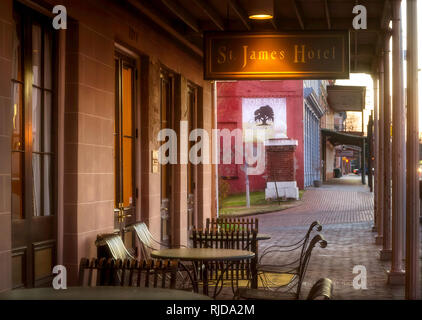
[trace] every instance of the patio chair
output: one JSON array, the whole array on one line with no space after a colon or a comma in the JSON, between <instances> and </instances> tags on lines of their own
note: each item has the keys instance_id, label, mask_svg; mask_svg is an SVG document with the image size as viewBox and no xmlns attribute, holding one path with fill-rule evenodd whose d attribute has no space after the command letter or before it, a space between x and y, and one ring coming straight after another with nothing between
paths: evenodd
<instances>
[{"instance_id":1,"label":"patio chair","mask_svg":"<svg viewBox=\"0 0 422 320\"><path fill-rule=\"evenodd\" d=\"M320 300L317 298L321 298L324 300L331 300L333 296L333 285L331 280L327 278L321 278L314 284L308 294L307 300Z\"/></svg>"},{"instance_id":2,"label":"patio chair","mask_svg":"<svg viewBox=\"0 0 422 320\"><path fill-rule=\"evenodd\" d=\"M146 224L142 222L136 222L131 224L126 227L127 230L134 230L138 238L141 243L141 254L144 259L151 259L151 255L150 255L153 250L157 250L161 247L171 248L172 247L187 247L182 245L177 245L171 246L154 239Z\"/></svg>"},{"instance_id":3,"label":"patio chair","mask_svg":"<svg viewBox=\"0 0 422 320\"><path fill-rule=\"evenodd\" d=\"M168 245L157 240L153 237L146 224L142 222L136 222L131 224L126 227L127 230L134 230L141 244L141 255L143 259L154 260L151 256L151 252L154 250L157 250L161 247L171 248L178 247L187 247L182 245L172 246ZM180 289L188 289L188 287L191 282L188 274L183 273L188 273L190 268L185 266L177 272L177 287Z\"/></svg>"},{"instance_id":4,"label":"patio chair","mask_svg":"<svg viewBox=\"0 0 422 320\"><path fill-rule=\"evenodd\" d=\"M177 261L165 260L140 260L140 261L128 259L123 260L119 259L115 260L110 258L92 259L82 258L80 263L79 272L79 286L87 286L91 287L98 286L118 286L155 287L175 289L176 283L176 275L178 267Z\"/></svg>"},{"instance_id":5,"label":"patio chair","mask_svg":"<svg viewBox=\"0 0 422 320\"><path fill-rule=\"evenodd\" d=\"M320 234L316 234L312 239L306 249L304 255L297 259L298 265L284 265L277 269L273 266L270 271L272 273L278 273L291 276L288 282L277 287L273 288L266 286L262 289L246 288L239 288L236 294L237 298L261 300L278 300L299 299L303 282L313 249L318 243L322 249L328 245L326 241ZM324 289L327 285L327 281L321 281L321 283L316 283L316 287L313 291L312 297L323 294L326 290ZM265 273L258 265L258 276L262 277ZM266 278L262 280L265 282ZM319 292L323 290L323 293Z\"/></svg>"},{"instance_id":6,"label":"patio chair","mask_svg":"<svg viewBox=\"0 0 422 320\"><path fill-rule=\"evenodd\" d=\"M253 219L237 218L206 218L206 229L210 230L225 231L249 231L255 230L258 232L258 218Z\"/></svg>"},{"instance_id":7,"label":"patio chair","mask_svg":"<svg viewBox=\"0 0 422 320\"><path fill-rule=\"evenodd\" d=\"M98 258L104 257L105 258L122 259L120 260L131 259L135 259L135 257L128 251L123 242L119 234L115 233L111 233L109 234L101 234L97 235L97 238L95 242L96 246L97 246Z\"/></svg>"},{"instance_id":8,"label":"patio chair","mask_svg":"<svg viewBox=\"0 0 422 320\"><path fill-rule=\"evenodd\" d=\"M256 238L257 234L256 230L238 231L217 231L216 229L212 230L204 230L193 228L192 231L192 243L194 248L212 248L244 250L252 251L256 253ZM223 285L231 284L233 286L232 279L234 279L238 285L240 282L246 284L250 282L256 273L257 258L256 257L250 260L240 261L231 263L227 266L227 262L213 261L207 263L207 273L206 278L203 272L199 272L199 277L200 281L204 281L205 278L207 282L205 285L211 285L218 284L219 281L223 281ZM200 264L200 271L205 269L203 264ZM221 277L223 270L228 270L224 273L223 278Z\"/></svg>"},{"instance_id":9,"label":"patio chair","mask_svg":"<svg viewBox=\"0 0 422 320\"><path fill-rule=\"evenodd\" d=\"M317 221L313 221L309 227L303 238L294 243L285 245L272 245L265 248L259 258L258 264L260 268L264 271L272 268L273 267L278 268L283 266L278 265L264 264L263 259L270 254L279 253L293 253L300 248L300 253L297 258L289 263L285 264L285 266L288 266L298 262L302 259L306 249L308 241L310 236L313 231L322 232L322 225Z\"/></svg>"}]
</instances>

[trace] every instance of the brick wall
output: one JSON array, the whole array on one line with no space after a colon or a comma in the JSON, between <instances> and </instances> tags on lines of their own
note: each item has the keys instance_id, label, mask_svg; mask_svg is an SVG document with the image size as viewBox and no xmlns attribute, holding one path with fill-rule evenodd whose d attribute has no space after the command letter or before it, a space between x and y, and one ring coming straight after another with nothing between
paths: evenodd
<instances>
[{"instance_id":1,"label":"brick wall","mask_svg":"<svg viewBox=\"0 0 422 320\"><path fill-rule=\"evenodd\" d=\"M266 165L268 177L268 181L295 181L295 173L294 162L296 146L266 146Z\"/></svg>"},{"instance_id":2,"label":"brick wall","mask_svg":"<svg viewBox=\"0 0 422 320\"><path fill-rule=\"evenodd\" d=\"M97 234L111 232L114 228L113 212L114 202L114 156L113 151L114 141L112 133L114 126L114 43L110 36L102 33L85 24L73 22L69 24L67 32L66 65L65 133L64 206L64 263L68 269L69 281L74 284L79 262L82 257L96 257L96 250L95 241ZM99 29L106 32L107 28Z\"/></svg>"},{"instance_id":3,"label":"brick wall","mask_svg":"<svg viewBox=\"0 0 422 320\"><path fill-rule=\"evenodd\" d=\"M217 87L217 99L218 111L217 120L219 129L227 128L231 130L234 128L242 128L242 98L260 98L265 97L278 98L286 98L286 107L287 135L289 139L298 140L298 145L294 157L294 164L293 168L299 190L304 188L304 160L303 137L303 81L299 80L278 80L276 81L246 81L218 82ZM225 165L219 164L219 176L225 176L224 171L237 172L237 178L232 180L226 180L230 185L230 193L236 193L245 192L245 175L240 165L237 165L237 170L233 170L233 165ZM266 185L265 174L249 176L250 191L264 190Z\"/></svg>"},{"instance_id":4,"label":"brick wall","mask_svg":"<svg viewBox=\"0 0 422 320\"><path fill-rule=\"evenodd\" d=\"M180 109L176 121L185 119L187 105L184 95L189 81L202 88L198 126L207 130L211 138L212 120L211 85L209 81L204 81L202 60L147 21L137 11L129 10L118 1L110 0L94 0L88 1L68 0L63 4L67 7L68 25L66 32L66 59L64 128L58 128L64 132L64 173L64 188L63 209L63 247L63 262L68 268L68 285L75 284L80 257L96 256L95 238L97 234L113 231L114 215L114 114L115 102L114 55L116 42L138 54L139 81L137 85L136 119L140 135L136 148L138 168L136 174L136 180L140 195L137 210L137 220L145 221L156 239L160 238L160 175L151 171L150 159L152 150L157 150L159 143L157 139L160 117L160 68L165 67L181 75L179 101L176 107ZM10 143L11 110L12 104L10 100L11 50L12 0L0 0L0 109L0 291L10 288L11 282ZM176 204L173 219L174 241L186 243L186 187L187 173L186 164L174 168L177 178L174 192ZM211 216L212 199L211 194L212 177L211 164L198 167L198 213L201 220ZM44 0L49 5L62 4L59 0Z\"/></svg>"},{"instance_id":5,"label":"brick wall","mask_svg":"<svg viewBox=\"0 0 422 320\"><path fill-rule=\"evenodd\" d=\"M11 136L12 112L11 89L12 51L12 0L2 0L0 3L0 68L1 72L0 77L0 292L11 288Z\"/></svg>"}]
</instances>

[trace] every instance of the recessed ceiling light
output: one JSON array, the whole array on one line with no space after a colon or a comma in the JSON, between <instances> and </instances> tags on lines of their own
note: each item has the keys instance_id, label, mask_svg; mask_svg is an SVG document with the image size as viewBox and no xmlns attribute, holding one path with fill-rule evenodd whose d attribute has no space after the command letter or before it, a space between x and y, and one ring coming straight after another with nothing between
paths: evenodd
<instances>
[{"instance_id":1,"label":"recessed ceiling light","mask_svg":"<svg viewBox=\"0 0 422 320\"><path fill-rule=\"evenodd\" d=\"M245 6L249 19L256 20L268 20L273 18L274 14L274 0L248 0L245 2Z\"/></svg>"},{"instance_id":2,"label":"recessed ceiling light","mask_svg":"<svg viewBox=\"0 0 422 320\"><path fill-rule=\"evenodd\" d=\"M258 20L265 20L272 19L273 17L272 15L268 14L254 14L249 16L249 19Z\"/></svg>"}]
</instances>

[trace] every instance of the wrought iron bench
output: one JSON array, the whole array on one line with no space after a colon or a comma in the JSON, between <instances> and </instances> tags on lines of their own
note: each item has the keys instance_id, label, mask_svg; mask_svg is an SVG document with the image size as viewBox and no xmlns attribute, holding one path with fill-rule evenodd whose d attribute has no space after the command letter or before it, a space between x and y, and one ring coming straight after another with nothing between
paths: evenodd
<instances>
[{"instance_id":1,"label":"wrought iron bench","mask_svg":"<svg viewBox=\"0 0 422 320\"><path fill-rule=\"evenodd\" d=\"M165 260L140 260L140 261L128 259L123 260L119 259L115 260L110 258L92 259L82 258L79 267L79 286L120 286L155 287L175 289L176 283L176 275L178 268L177 261Z\"/></svg>"},{"instance_id":2,"label":"wrought iron bench","mask_svg":"<svg viewBox=\"0 0 422 320\"><path fill-rule=\"evenodd\" d=\"M256 230L258 233L258 219L248 218L210 218L206 218L206 229L210 230L225 231L249 231Z\"/></svg>"},{"instance_id":3,"label":"wrought iron bench","mask_svg":"<svg viewBox=\"0 0 422 320\"><path fill-rule=\"evenodd\" d=\"M206 248L246 250L256 253L257 245L256 238L257 234L256 230L248 231L217 231L216 229L212 230L204 230L193 228L192 231L192 243L194 248ZM201 272L198 273L200 282L207 278L207 285L211 285L220 281L228 283L233 286L232 278L238 285L240 280L246 284L250 281L256 284L256 273L257 257L250 260L240 261L231 263L227 262L215 261L208 262L207 268L203 268L202 264L197 265L199 268L208 272L206 276ZM223 280L221 277L223 270L227 270L223 275Z\"/></svg>"}]
</instances>

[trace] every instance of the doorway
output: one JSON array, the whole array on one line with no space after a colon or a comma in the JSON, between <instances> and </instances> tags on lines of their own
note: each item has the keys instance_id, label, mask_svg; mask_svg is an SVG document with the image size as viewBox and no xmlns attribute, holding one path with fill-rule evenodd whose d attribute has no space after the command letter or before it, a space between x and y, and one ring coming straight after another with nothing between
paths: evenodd
<instances>
[{"instance_id":1,"label":"doorway","mask_svg":"<svg viewBox=\"0 0 422 320\"><path fill-rule=\"evenodd\" d=\"M189 234L193 227L197 225L197 166L188 161L187 170L187 229ZM188 133L197 128L197 116L198 94L198 88L190 83L188 86ZM189 141L189 146L188 150L190 150L195 143L194 141Z\"/></svg>"},{"instance_id":2,"label":"doorway","mask_svg":"<svg viewBox=\"0 0 422 320\"><path fill-rule=\"evenodd\" d=\"M55 76L55 38L50 19L15 2L14 11L12 85L13 116L12 121L11 183L12 231L12 288L45 286L51 284L53 267L56 263L57 232L56 227L56 189L57 130L55 94L56 83Z\"/></svg>"},{"instance_id":3,"label":"doorway","mask_svg":"<svg viewBox=\"0 0 422 320\"><path fill-rule=\"evenodd\" d=\"M136 184L136 157L135 146L137 135L135 107L136 95L135 85L136 81L136 61L120 52L116 50L115 57L115 82L116 88L114 136L114 165L115 188L114 223L115 231L119 232L126 247L134 249L136 246L135 236L133 232L125 228L136 221L136 210L138 191Z\"/></svg>"},{"instance_id":4,"label":"doorway","mask_svg":"<svg viewBox=\"0 0 422 320\"><path fill-rule=\"evenodd\" d=\"M164 165L160 165L160 173L161 179L160 196L161 206L160 204L161 224L161 242L167 245L171 245L172 217L172 191L173 171L170 163ZM174 74L167 70L162 68L160 72L160 115L161 129L173 128L174 93L175 79Z\"/></svg>"}]
</instances>

